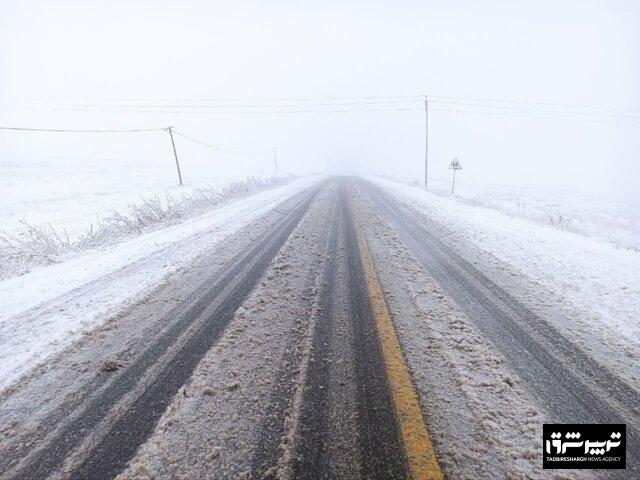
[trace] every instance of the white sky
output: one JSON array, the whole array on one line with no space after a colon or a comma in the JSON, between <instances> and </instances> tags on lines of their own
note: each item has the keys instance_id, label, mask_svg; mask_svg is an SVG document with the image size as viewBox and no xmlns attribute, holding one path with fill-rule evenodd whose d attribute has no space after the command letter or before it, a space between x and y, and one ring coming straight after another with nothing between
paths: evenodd
<instances>
[{"instance_id":1,"label":"white sky","mask_svg":"<svg viewBox=\"0 0 640 480\"><path fill-rule=\"evenodd\" d=\"M239 150L262 152L253 157L231 157L185 142L179 142L181 156L211 157L211 166L224 174L238 167L271 169L271 147L278 144L281 168L294 172L380 173L419 178L424 167L424 113L417 111L282 115L152 113L63 111L50 108L56 103L73 101L48 99L34 105L32 97L153 98L180 99L428 95L462 96L526 101L610 106L640 109L640 2L608 0L458 1L267 2L247 1L26 1L0 1L0 125L54 128L133 128L172 125L202 140ZM629 125L477 115L433 111L430 117L430 160L434 177L448 175L447 164L456 155L464 167L461 177L486 181L632 193L639 191L640 125ZM156 157L164 162L170 154L164 134L106 137L0 133L0 160L55 158L62 162L79 157L92 159Z\"/></svg>"}]
</instances>

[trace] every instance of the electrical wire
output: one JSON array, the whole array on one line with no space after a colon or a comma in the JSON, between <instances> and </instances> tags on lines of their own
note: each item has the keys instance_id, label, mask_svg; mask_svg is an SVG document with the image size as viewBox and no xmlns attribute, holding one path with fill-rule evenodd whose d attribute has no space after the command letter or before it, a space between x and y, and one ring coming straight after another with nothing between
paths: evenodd
<instances>
[{"instance_id":1,"label":"electrical wire","mask_svg":"<svg viewBox=\"0 0 640 480\"><path fill-rule=\"evenodd\" d=\"M342 102L320 103L284 104L209 104L192 105L160 104L108 104L85 103L65 104L65 106L91 108L95 107L102 108L107 108L111 107L118 108L172 108L203 109L207 108L216 109L245 108L283 108L296 107L347 106L379 105L392 104L406 104L419 102L423 104L424 100L382 100L380 101Z\"/></svg>"},{"instance_id":2,"label":"electrical wire","mask_svg":"<svg viewBox=\"0 0 640 480\"><path fill-rule=\"evenodd\" d=\"M633 122L614 120L579 118L546 116L526 115L513 114L509 113L475 110L465 110L445 108L431 107L430 106L429 111L433 110L437 111L470 114L476 114L494 116L513 117L531 119L554 120L565 120L581 122L587 122L609 124L640 125L640 122Z\"/></svg>"},{"instance_id":3,"label":"electrical wire","mask_svg":"<svg viewBox=\"0 0 640 480\"><path fill-rule=\"evenodd\" d=\"M170 110L101 110L74 108L50 108L45 110L52 111L65 111L86 112L109 113L125 113L154 114L162 113L163 114L292 114L315 113L319 114L328 113L370 112L405 111L424 111L424 107L411 107L407 108L349 109L329 110L325 109L307 110L302 109L294 110L242 110L234 111L226 110L204 111L191 111L174 109ZM40 108L34 107L30 110L41 110Z\"/></svg>"},{"instance_id":4,"label":"electrical wire","mask_svg":"<svg viewBox=\"0 0 640 480\"><path fill-rule=\"evenodd\" d=\"M271 114L336 113L421 110L415 103L422 103L426 97L408 96L404 97L365 97L361 100L303 103L249 103L233 104L226 100L227 104L203 104L191 105L146 103L142 104L76 103L59 107L47 107L46 109L62 111L70 111L138 113L166 113L179 114L188 113ZM528 115L515 115L515 113L532 113L531 118L561 118L567 120L580 120L583 116L585 120L601 123L628 121L640 121L640 112L633 109L620 109L614 110L603 107L539 103L463 97L430 96L430 104L458 107L448 109L460 113L480 113L497 116L517 116L524 117ZM341 100L348 97L330 97Z\"/></svg>"},{"instance_id":5,"label":"electrical wire","mask_svg":"<svg viewBox=\"0 0 640 480\"><path fill-rule=\"evenodd\" d=\"M209 110L203 110L191 111L175 109L167 110L102 110L77 108L53 108L47 110L63 111L109 113L162 114L197 114L264 115L293 114L331 114L365 112L391 112L414 111L424 111L424 107L408 107L404 108L398 108L332 109L321 109L311 110L307 109L287 110ZM439 111L466 114L479 114L495 116L512 117L536 119L556 120L616 124L635 125L639 123L628 120L635 120L636 117L613 116L588 118L583 115L577 115L581 118L576 118L576 112L550 112L542 110L534 110L542 115L531 115L511 113L507 111L497 111L493 110L487 111L477 109L473 110L459 108L442 108L429 106L429 111ZM555 116L548 115L555 114Z\"/></svg>"},{"instance_id":6,"label":"electrical wire","mask_svg":"<svg viewBox=\"0 0 640 480\"><path fill-rule=\"evenodd\" d=\"M56 133L129 133L144 132L159 131L166 130L166 127L159 128L139 129L117 130L86 130L64 129L54 129L34 128L12 127L0 126L0 130L19 131L51 132Z\"/></svg>"},{"instance_id":7,"label":"electrical wire","mask_svg":"<svg viewBox=\"0 0 640 480\"><path fill-rule=\"evenodd\" d=\"M621 114L617 113L574 111L576 110L551 110L536 108L532 108L516 106L511 106L493 105L485 103L467 103L436 100L430 100L429 103L448 105L458 105L464 107L469 107L486 108L506 110L519 111L536 112L550 114L564 114L582 116L588 116L635 119L640 120L640 111L637 115Z\"/></svg>"},{"instance_id":8,"label":"electrical wire","mask_svg":"<svg viewBox=\"0 0 640 480\"><path fill-rule=\"evenodd\" d=\"M312 102L339 101L360 102L368 100L394 100L400 102L412 102L423 101L427 96L431 101L435 99L480 102L520 105L540 106L562 108L594 109L601 110L621 110L632 111L640 113L640 108L569 104L546 102L536 102L477 97L457 96L427 95L417 95L377 96L339 96L317 97L274 97L252 98L176 98L122 97L118 98L92 97L19 97L27 100L31 99L50 100L105 101L134 102L152 102L165 101L181 103L200 103L205 102L234 103L238 102L254 104L260 104L266 102Z\"/></svg>"},{"instance_id":9,"label":"electrical wire","mask_svg":"<svg viewBox=\"0 0 640 480\"><path fill-rule=\"evenodd\" d=\"M562 104L546 102L530 102L514 100L495 99L487 98L456 96L441 96L429 95L428 98L431 99L460 100L477 102L475 101L494 103L525 105L533 105L554 107L563 108L578 108L589 109L612 110L621 110L634 111L640 113L640 108L629 107L607 106L568 104Z\"/></svg>"},{"instance_id":10,"label":"electrical wire","mask_svg":"<svg viewBox=\"0 0 640 480\"><path fill-rule=\"evenodd\" d=\"M88 101L112 101L135 102L143 101L147 102L160 101L165 101L185 103L206 102L222 102L233 103L237 102L248 103L272 102L276 101L281 102L325 101L350 100L350 101L363 100L380 100L405 99L424 100L425 95L401 95L399 96L338 96L316 97L283 97L241 98L223 98L219 97L207 98L187 98L149 97L68 97L60 96L14 97L26 100L34 99L45 100L65 100Z\"/></svg>"},{"instance_id":11,"label":"electrical wire","mask_svg":"<svg viewBox=\"0 0 640 480\"><path fill-rule=\"evenodd\" d=\"M258 152L241 152L205 142L197 139L181 132L172 127L167 127L144 129L114 130L88 130L66 129L47 129L37 128L15 127L10 127L0 126L0 130L31 132L75 133L132 133L158 131L169 131L169 128L175 134L188 140L218 151L230 154L246 154L250 155Z\"/></svg>"},{"instance_id":12,"label":"electrical wire","mask_svg":"<svg viewBox=\"0 0 640 480\"><path fill-rule=\"evenodd\" d=\"M191 141L213 149L227 153L236 154L242 154L243 152L238 151L229 149L216 145L211 144L194 138L176 130L175 128L172 128L172 132L182 137Z\"/></svg>"},{"instance_id":13,"label":"electrical wire","mask_svg":"<svg viewBox=\"0 0 640 480\"><path fill-rule=\"evenodd\" d=\"M211 100L227 104L213 103L192 105L147 103L143 104L76 103L58 107L38 106L30 108L60 111L150 114L248 114L256 115L305 114L334 114L349 113L419 111L424 110L422 103L425 99L429 98L429 111L438 111L455 113L552 120L584 121L598 123L607 123L635 125L640 121L640 110L620 107L604 107L589 105L575 105L538 102L529 102L471 97L408 95L404 96L318 97L277 97L258 99L225 99ZM163 130L167 128L120 130L92 130L38 129L11 127L0 127L3 130L94 133L122 133ZM184 133L172 130L177 134L189 140L226 153L242 153L192 138ZM195 99L173 99L172 102L195 102ZM120 101L148 101L152 99L116 99ZM49 99L56 98L71 99L75 97L37 97ZM297 103L277 103L279 102L299 102ZM102 101L108 99L96 99Z\"/></svg>"}]
</instances>

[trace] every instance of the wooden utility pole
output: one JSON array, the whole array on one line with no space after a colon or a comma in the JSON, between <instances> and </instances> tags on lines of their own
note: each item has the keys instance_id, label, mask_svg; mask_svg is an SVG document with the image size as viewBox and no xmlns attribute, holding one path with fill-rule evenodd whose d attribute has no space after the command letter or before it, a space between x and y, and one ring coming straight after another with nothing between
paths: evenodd
<instances>
[{"instance_id":1,"label":"wooden utility pole","mask_svg":"<svg viewBox=\"0 0 640 480\"><path fill-rule=\"evenodd\" d=\"M428 110L428 96L425 96L425 152L424 175L424 186L427 190L428 168L428 127L429 123Z\"/></svg>"},{"instance_id":2,"label":"wooden utility pole","mask_svg":"<svg viewBox=\"0 0 640 480\"><path fill-rule=\"evenodd\" d=\"M275 170L276 175L278 175L278 171L277 154L277 147L273 147L274 156L274 160Z\"/></svg>"},{"instance_id":3,"label":"wooden utility pole","mask_svg":"<svg viewBox=\"0 0 640 480\"><path fill-rule=\"evenodd\" d=\"M177 170L179 181L180 186L183 186L183 183L177 154L174 140L172 132L172 126L171 126L167 128L168 132L169 132L174 154Z\"/></svg>"}]
</instances>

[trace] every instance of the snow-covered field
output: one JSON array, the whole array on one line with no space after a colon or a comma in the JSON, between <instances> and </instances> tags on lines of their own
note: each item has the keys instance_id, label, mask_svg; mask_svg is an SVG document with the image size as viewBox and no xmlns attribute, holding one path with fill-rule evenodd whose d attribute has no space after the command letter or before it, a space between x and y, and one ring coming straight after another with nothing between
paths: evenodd
<instances>
[{"instance_id":1,"label":"snow-covered field","mask_svg":"<svg viewBox=\"0 0 640 480\"><path fill-rule=\"evenodd\" d=\"M66 230L71 239L77 238L100 218L104 218L116 211L125 210L128 205L138 202L142 198L170 195L177 197L190 195L198 188L214 187L245 178L241 176L221 178L217 169L200 165L182 166L190 174L185 176L185 185L180 188L172 159L160 161L110 158L102 159L45 158L36 159L0 160L0 185L1 197L0 206L1 230L10 233L18 232L24 229L23 222L33 225L50 225L59 232Z\"/></svg>"},{"instance_id":2,"label":"snow-covered field","mask_svg":"<svg viewBox=\"0 0 640 480\"><path fill-rule=\"evenodd\" d=\"M481 202L472 205L468 200L427 192L422 188L373 177L373 182L403 202L422 212L487 255L507 264L514 271L524 275L563 302L568 311L577 314L560 317L558 326L572 338L584 344L589 351L598 355L603 362L612 364L635 385L640 381L637 364L640 359L640 250L618 247L607 239L610 230L636 244L640 243L640 235L633 230L637 227L637 211L615 215L617 203L596 205L592 199L593 210L567 199L567 204L560 204L556 197L545 200L545 192L523 192L517 195L512 191L512 202L519 201L527 205L536 205L537 213L555 215L557 211L572 212L576 221L582 211L590 226L591 233L577 233L519 214L505 211L506 195L498 190L493 198L488 193L483 197L492 207L480 206ZM533 293L520 291L517 297L530 304L543 304L549 299L541 298Z\"/></svg>"},{"instance_id":3,"label":"snow-covered field","mask_svg":"<svg viewBox=\"0 0 640 480\"><path fill-rule=\"evenodd\" d=\"M451 194L451 178L434 178L429 180L430 191L446 198L451 198L470 206L478 206L494 209L513 217L525 218L539 224L551 226L561 230L577 233L612 243L615 247L640 251L640 195L634 198L619 194L590 193L550 188L496 184L477 182L456 178L455 195Z\"/></svg>"},{"instance_id":4,"label":"snow-covered field","mask_svg":"<svg viewBox=\"0 0 640 480\"><path fill-rule=\"evenodd\" d=\"M1 161L0 192L0 217L2 221L0 228L0 279L26 273L35 267L63 261L88 248L113 244L123 239L176 223L215 207L221 203L288 182L292 178L261 175L257 177L216 177L217 170L211 166L188 164L191 175L185 178L185 186L178 186L174 165L169 164L160 169L152 160L141 161L112 159L102 160L53 159L45 157L39 160Z\"/></svg>"},{"instance_id":5,"label":"snow-covered field","mask_svg":"<svg viewBox=\"0 0 640 480\"><path fill-rule=\"evenodd\" d=\"M121 308L161 283L167 276L192 262L202 251L273 209L283 201L317 182L319 177L306 177L295 180L283 186L264 191L169 227L143 234L111 246L88 250L59 263L38 267L25 274L0 281L0 389L47 355L59 349Z\"/></svg>"}]
</instances>

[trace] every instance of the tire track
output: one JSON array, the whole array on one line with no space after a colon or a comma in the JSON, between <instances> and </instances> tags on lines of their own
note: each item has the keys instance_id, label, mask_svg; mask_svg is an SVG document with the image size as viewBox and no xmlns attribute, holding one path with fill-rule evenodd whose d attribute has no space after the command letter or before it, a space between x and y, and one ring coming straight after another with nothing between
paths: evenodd
<instances>
[{"instance_id":1,"label":"tire track","mask_svg":"<svg viewBox=\"0 0 640 480\"><path fill-rule=\"evenodd\" d=\"M334 326L333 321L336 315L336 284L335 279L338 261L337 254L342 221L342 209L336 206L338 199L334 197L333 218L326 249L326 262L317 307L317 316L312 340L311 353L307 368L307 384L300 414L301 420L298 426L298 434L306 440L299 444L296 453L301 460L294 463L293 471L294 477L299 479L314 478L318 465L328 465L330 461L327 450L330 435L326 427L329 418L328 389L330 378L331 357L329 347Z\"/></svg>"},{"instance_id":2,"label":"tire track","mask_svg":"<svg viewBox=\"0 0 640 480\"><path fill-rule=\"evenodd\" d=\"M500 350L518 374L543 401L549 411L561 423L628 423L628 467L626 473L611 471L602 475L613 478L633 472L637 473L638 466L633 464L633 460L640 447L638 432L640 405L640 397L635 390L604 368L563 336L552 326L528 309L466 261L462 259L449 247L413 219L390 197L375 187L362 182L361 187L425 269L430 272L443 288L477 324L490 341Z\"/></svg>"},{"instance_id":3,"label":"tire track","mask_svg":"<svg viewBox=\"0 0 640 480\"><path fill-rule=\"evenodd\" d=\"M335 251L328 253L335 265L329 264L326 283L321 296L322 307L314 333L312 353L307 374L302 406L296 429L293 459L293 479L345 478L384 479L406 478L407 474L404 455L383 359L366 287L356 230L349 203L350 190L342 180L339 186L338 208L340 212L335 222L339 227ZM352 395L340 389L339 378L352 378L354 385ZM355 434L345 444L340 432L350 431L351 426ZM346 322L349 331L348 335L339 334L341 322ZM336 451L346 447L352 450L341 452L342 462L334 456ZM350 412L346 425L337 419L344 419L344 412Z\"/></svg>"},{"instance_id":4,"label":"tire track","mask_svg":"<svg viewBox=\"0 0 640 480\"><path fill-rule=\"evenodd\" d=\"M304 358L297 358L300 354L305 339L295 335L291 340L287 355L282 360L282 365L270 396L269 406L264 416L252 461L251 477L255 479L268 478L277 467L283 452L284 443L283 439L286 435L286 418L291 413L292 403L291 393L295 390L295 384L300 373L299 363ZM312 316L319 317L311 320L317 330L329 316L329 308L333 294L329 280L335 275L336 259L334 254L337 248L339 221L333 221L329 230L326 241L326 247L323 253L325 258L323 271L319 272L319 290L314 301ZM338 218L340 212L335 201L336 191L332 188L330 204L331 202L330 218Z\"/></svg>"},{"instance_id":5,"label":"tire track","mask_svg":"<svg viewBox=\"0 0 640 480\"><path fill-rule=\"evenodd\" d=\"M94 394L89 402L81 407L79 412L45 438L38 448L19 463L13 471L4 473L5 478L47 478L67 464L65 475L74 478L112 478L123 468L139 446L150 434L173 397L187 380L200 359L215 342L237 309L259 280L263 272L304 215L318 189L313 189L298 206L276 223L271 231L256 241L248 251L237 258L230 269L212 284L200 300L193 305L139 357L135 363L123 369L112 383ZM92 432L99 432L99 438L91 438Z\"/></svg>"}]
</instances>

